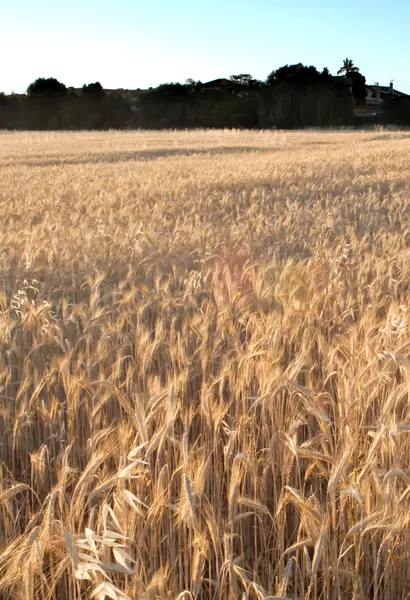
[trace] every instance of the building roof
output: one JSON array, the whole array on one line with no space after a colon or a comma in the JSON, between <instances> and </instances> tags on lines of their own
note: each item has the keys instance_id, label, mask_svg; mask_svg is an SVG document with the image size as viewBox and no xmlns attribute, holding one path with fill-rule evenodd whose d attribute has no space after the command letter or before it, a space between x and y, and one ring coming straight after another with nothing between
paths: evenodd
<instances>
[{"instance_id":1,"label":"building roof","mask_svg":"<svg viewBox=\"0 0 410 600\"><path fill-rule=\"evenodd\" d=\"M383 94L391 94L395 96L399 96L401 97L408 96L408 94L407 94L389 86L383 86L379 85L380 93ZM378 85L374 84L366 84L366 88L368 88L376 92L377 86Z\"/></svg>"},{"instance_id":2,"label":"building roof","mask_svg":"<svg viewBox=\"0 0 410 600\"><path fill-rule=\"evenodd\" d=\"M212 80L202 84L202 87L221 87L229 85L235 85L233 84L235 83L228 79L224 78L220 78L218 79Z\"/></svg>"}]
</instances>

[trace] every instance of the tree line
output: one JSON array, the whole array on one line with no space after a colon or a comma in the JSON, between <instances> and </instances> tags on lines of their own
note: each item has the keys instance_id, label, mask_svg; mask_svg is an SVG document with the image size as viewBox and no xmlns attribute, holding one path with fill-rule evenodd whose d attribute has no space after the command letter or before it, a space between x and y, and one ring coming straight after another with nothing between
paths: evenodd
<instances>
[{"instance_id":1,"label":"tree line","mask_svg":"<svg viewBox=\"0 0 410 600\"><path fill-rule=\"evenodd\" d=\"M27 87L26 95L0 95L0 128L11 129L98 129L121 128L188 128L193 127L300 128L312 126L325 127L355 125L354 106L366 104L366 79L351 59L346 58L338 72L338 77L333 77L326 67L319 71L316 67L299 64L281 66L270 73L263 82L247 74L232 75L229 79L215 80L221 84L214 86L190 79L183 83L164 83L155 88L131 91L124 90L106 91L100 82L84 84L80 92L71 88L54 78L38 78ZM410 122L410 112L406 103L397 102L387 108L385 118L395 120L398 114L402 122Z\"/></svg>"}]
</instances>

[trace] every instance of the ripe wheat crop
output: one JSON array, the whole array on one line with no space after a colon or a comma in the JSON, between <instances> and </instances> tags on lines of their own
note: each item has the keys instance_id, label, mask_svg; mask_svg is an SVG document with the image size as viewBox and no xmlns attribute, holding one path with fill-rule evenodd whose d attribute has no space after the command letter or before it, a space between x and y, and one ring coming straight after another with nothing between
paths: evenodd
<instances>
[{"instance_id":1,"label":"ripe wheat crop","mask_svg":"<svg viewBox=\"0 0 410 600\"><path fill-rule=\"evenodd\" d=\"M409 598L410 585L410 135L402 132L194 132L0 133L0 600L117 600L356 599Z\"/></svg>"}]
</instances>

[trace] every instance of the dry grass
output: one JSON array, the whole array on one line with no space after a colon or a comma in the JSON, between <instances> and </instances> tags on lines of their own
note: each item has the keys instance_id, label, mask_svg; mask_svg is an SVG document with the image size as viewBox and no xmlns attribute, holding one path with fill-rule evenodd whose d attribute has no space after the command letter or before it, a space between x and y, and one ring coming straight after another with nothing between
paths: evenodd
<instances>
[{"instance_id":1,"label":"dry grass","mask_svg":"<svg viewBox=\"0 0 410 600\"><path fill-rule=\"evenodd\" d=\"M160 133L0 133L0 600L111 598L158 599L377 598L408 598L410 593L410 411L408 402L410 381L410 179L410 136L403 133L251 133L227 132Z\"/></svg>"}]
</instances>

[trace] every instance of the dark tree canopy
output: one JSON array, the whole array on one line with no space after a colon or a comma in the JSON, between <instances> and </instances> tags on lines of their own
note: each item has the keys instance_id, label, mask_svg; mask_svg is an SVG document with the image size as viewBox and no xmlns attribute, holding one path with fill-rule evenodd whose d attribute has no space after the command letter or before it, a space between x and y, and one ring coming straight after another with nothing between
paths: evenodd
<instances>
[{"instance_id":1,"label":"dark tree canopy","mask_svg":"<svg viewBox=\"0 0 410 600\"><path fill-rule=\"evenodd\" d=\"M104 96L104 91L102 86L100 82L94 82L96 83L85 84L83 85L82 90L83 96L86 96L92 98L100 98Z\"/></svg>"},{"instance_id":2,"label":"dark tree canopy","mask_svg":"<svg viewBox=\"0 0 410 600\"><path fill-rule=\"evenodd\" d=\"M357 123L359 118L367 118L363 111L356 111L355 106L366 105L367 92L364 77L351 59L346 58L339 72L344 77L334 77L325 66L319 70L314 66L301 63L284 65L272 71L264 82L258 80L248 73L239 72L228 79L222 78L203 83L190 78L183 84L176 82L163 83L155 88L131 90L105 90L99 81L83 84L82 89L68 88L55 78L38 78L27 87L27 95L4 96L0 93L0 128L41 129L88 129L132 127L142 128L197 127L264 127L294 128L310 126L337 126ZM395 103L392 99L390 114L400 114L400 120L404 122L403 114L408 114L408 103ZM380 110L377 119L385 118Z\"/></svg>"},{"instance_id":3,"label":"dark tree canopy","mask_svg":"<svg viewBox=\"0 0 410 600\"><path fill-rule=\"evenodd\" d=\"M198 80L197 81L192 78L187 78L185 82L185 87L191 90L195 90L199 88L202 84L202 82Z\"/></svg>"},{"instance_id":4,"label":"dark tree canopy","mask_svg":"<svg viewBox=\"0 0 410 600\"><path fill-rule=\"evenodd\" d=\"M356 104L361 105L366 105L366 89L365 82L366 84L366 79L362 74L357 71L349 73L349 78L352 82L352 89L353 95L355 99Z\"/></svg>"},{"instance_id":5,"label":"dark tree canopy","mask_svg":"<svg viewBox=\"0 0 410 600\"><path fill-rule=\"evenodd\" d=\"M32 83L28 86L27 91L27 96L50 97L61 97L67 95L67 89L65 85L54 78L38 78Z\"/></svg>"},{"instance_id":6,"label":"dark tree canopy","mask_svg":"<svg viewBox=\"0 0 410 600\"><path fill-rule=\"evenodd\" d=\"M392 96L387 99L386 104L386 111L390 122L396 123L402 126L410 126L410 97L396 97Z\"/></svg>"},{"instance_id":7,"label":"dark tree canopy","mask_svg":"<svg viewBox=\"0 0 410 600\"><path fill-rule=\"evenodd\" d=\"M185 96L187 93L187 88L190 87L177 82L171 82L169 83L164 83L159 85L155 90L157 92L162 95L176 96Z\"/></svg>"},{"instance_id":8,"label":"dark tree canopy","mask_svg":"<svg viewBox=\"0 0 410 600\"><path fill-rule=\"evenodd\" d=\"M332 80L332 76L328 68L326 67L324 67L320 74L323 80L328 80L328 81Z\"/></svg>"},{"instance_id":9,"label":"dark tree canopy","mask_svg":"<svg viewBox=\"0 0 410 600\"><path fill-rule=\"evenodd\" d=\"M343 74L349 81L353 94L356 105L366 105L366 86L365 88L366 78L360 73L360 69L356 66L354 64L353 60L348 58L344 58L342 67L338 71L338 75Z\"/></svg>"},{"instance_id":10,"label":"dark tree canopy","mask_svg":"<svg viewBox=\"0 0 410 600\"><path fill-rule=\"evenodd\" d=\"M245 87L259 87L263 83L258 80L254 78L249 74L240 74L236 75L233 75L229 77L232 82Z\"/></svg>"},{"instance_id":11,"label":"dark tree canopy","mask_svg":"<svg viewBox=\"0 0 410 600\"><path fill-rule=\"evenodd\" d=\"M271 72L267 78L266 82L268 86L272 86L283 83L305 85L310 85L328 80L330 76L328 70L321 73L313 66L306 66L301 63L291 65L285 65Z\"/></svg>"},{"instance_id":12,"label":"dark tree canopy","mask_svg":"<svg viewBox=\"0 0 410 600\"><path fill-rule=\"evenodd\" d=\"M338 74L344 74L349 77L351 74L359 72L359 68L355 66L353 60L346 57L343 61L343 66L338 70Z\"/></svg>"}]
</instances>

